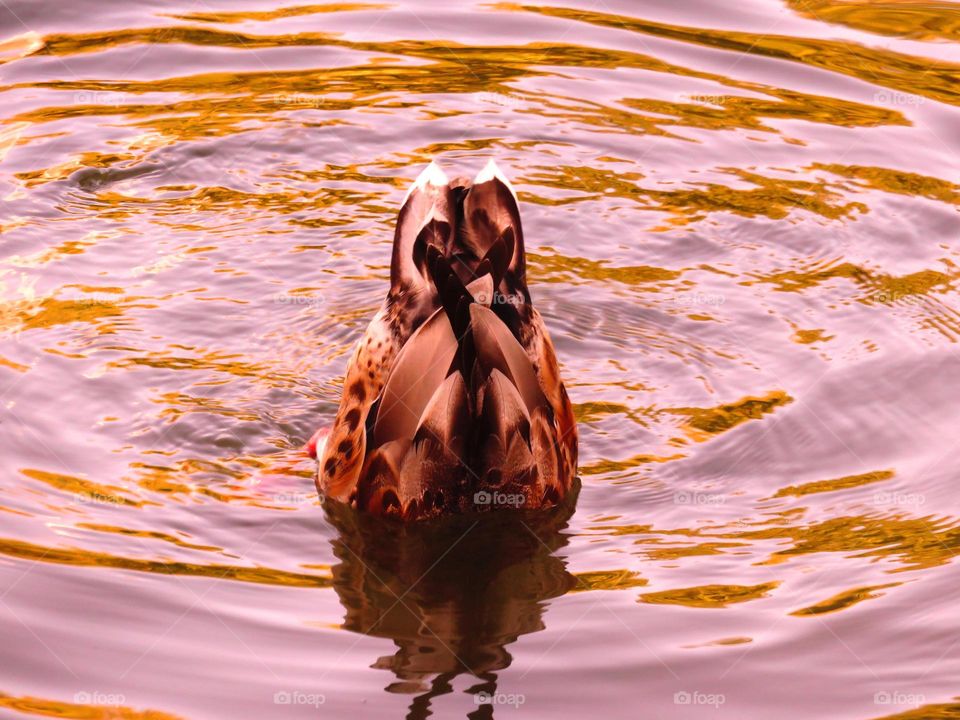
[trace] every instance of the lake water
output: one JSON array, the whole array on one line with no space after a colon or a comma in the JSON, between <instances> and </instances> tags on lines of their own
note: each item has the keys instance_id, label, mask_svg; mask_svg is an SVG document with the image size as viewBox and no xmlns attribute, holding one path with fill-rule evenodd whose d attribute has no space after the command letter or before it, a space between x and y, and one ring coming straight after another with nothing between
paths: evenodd
<instances>
[{"instance_id":1,"label":"lake water","mask_svg":"<svg viewBox=\"0 0 960 720\"><path fill-rule=\"evenodd\" d=\"M799 719L960 718L960 623L958 619L960 342L960 5L932 0L749 0L733 5L693 0L553 0L547 5L404 1L308 5L222 0L3 0L0 28L0 717L145 718L794 718ZM405 529L323 509L313 486L314 464L300 448L314 430L333 419L347 357L386 292L393 222L407 186L432 157L451 175L475 173L493 156L520 196L533 298L550 328L580 424L581 490L563 511L539 517L501 513Z\"/></svg>"}]
</instances>

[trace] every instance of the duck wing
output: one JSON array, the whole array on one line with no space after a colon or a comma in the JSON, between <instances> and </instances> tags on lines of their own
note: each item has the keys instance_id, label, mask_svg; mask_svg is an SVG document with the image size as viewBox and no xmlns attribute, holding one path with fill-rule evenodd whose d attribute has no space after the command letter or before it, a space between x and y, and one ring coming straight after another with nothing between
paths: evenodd
<instances>
[{"instance_id":1,"label":"duck wing","mask_svg":"<svg viewBox=\"0 0 960 720\"><path fill-rule=\"evenodd\" d=\"M466 488L468 472L465 462L471 417L466 385L460 372L451 372L459 348L451 324L442 309L438 309L410 338L398 356L389 374L380 401L373 414L369 442L370 452L359 479L358 505L369 512L411 519L441 512L458 503Z\"/></svg>"}]
</instances>

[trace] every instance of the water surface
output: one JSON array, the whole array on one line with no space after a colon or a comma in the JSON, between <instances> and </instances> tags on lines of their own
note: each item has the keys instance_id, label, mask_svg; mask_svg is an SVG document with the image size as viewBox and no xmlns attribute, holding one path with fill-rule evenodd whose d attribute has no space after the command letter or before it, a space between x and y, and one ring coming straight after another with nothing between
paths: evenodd
<instances>
[{"instance_id":1,"label":"water surface","mask_svg":"<svg viewBox=\"0 0 960 720\"><path fill-rule=\"evenodd\" d=\"M960 545L957 445L960 328L958 214L960 203L960 5L938 1L750 0L733 6L701 1L551 0L550 4L403 2L296 5L260 0L153 0L142 2L4 0L0 23L0 716L169 718L288 717L850 718L960 718L960 638L955 601ZM333 417L347 356L385 294L393 220L408 184L432 157L452 175L474 173L495 156L521 197L532 294L552 333L580 424L582 488L575 503L548 517L459 518L430 527L386 527L320 507L303 442Z\"/></svg>"}]
</instances>

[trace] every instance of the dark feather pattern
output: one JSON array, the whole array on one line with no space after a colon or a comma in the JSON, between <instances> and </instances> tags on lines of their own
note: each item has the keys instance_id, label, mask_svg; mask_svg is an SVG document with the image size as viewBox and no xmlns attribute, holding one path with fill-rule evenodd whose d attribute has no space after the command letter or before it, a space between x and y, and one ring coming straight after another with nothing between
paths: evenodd
<instances>
[{"instance_id":1,"label":"dark feather pattern","mask_svg":"<svg viewBox=\"0 0 960 720\"><path fill-rule=\"evenodd\" d=\"M332 500L354 504L370 513L412 520L448 513L486 510L499 506L501 497L514 507L535 508L559 504L573 485L577 453L576 424L547 332L527 290L519 211L512 190L492 164L472 183L450 183L432 163L413 187L399 214L391 266L391 288L386 301L351 360L340 409L319 466L318 487Z\"/></svg>"}]
</instances>

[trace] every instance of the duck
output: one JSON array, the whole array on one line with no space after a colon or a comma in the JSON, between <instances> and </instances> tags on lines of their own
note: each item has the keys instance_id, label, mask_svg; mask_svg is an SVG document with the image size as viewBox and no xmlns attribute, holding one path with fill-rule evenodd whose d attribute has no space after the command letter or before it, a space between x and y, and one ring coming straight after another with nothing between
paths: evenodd
<instances>
[{"instance_id":1,"label":"duck","mask_svg":"<svg viewBox=\"0 0 960 720\"><path fill-rule=\"evenodd\" d=\"M506 508L537 510L561 505L576 481L578 434L573 408L561 377L556 351L527 286L524 241L516 192L492 159L473 179L450 180L435 161L431 161L407 192L397 215L390 264L390 285L386 297L350 356L344 378L342 397L332 425L311 451L317 461L316 486L324 502L349 505L361 512L406 521Z\"/></svg>"}]
</instances>

